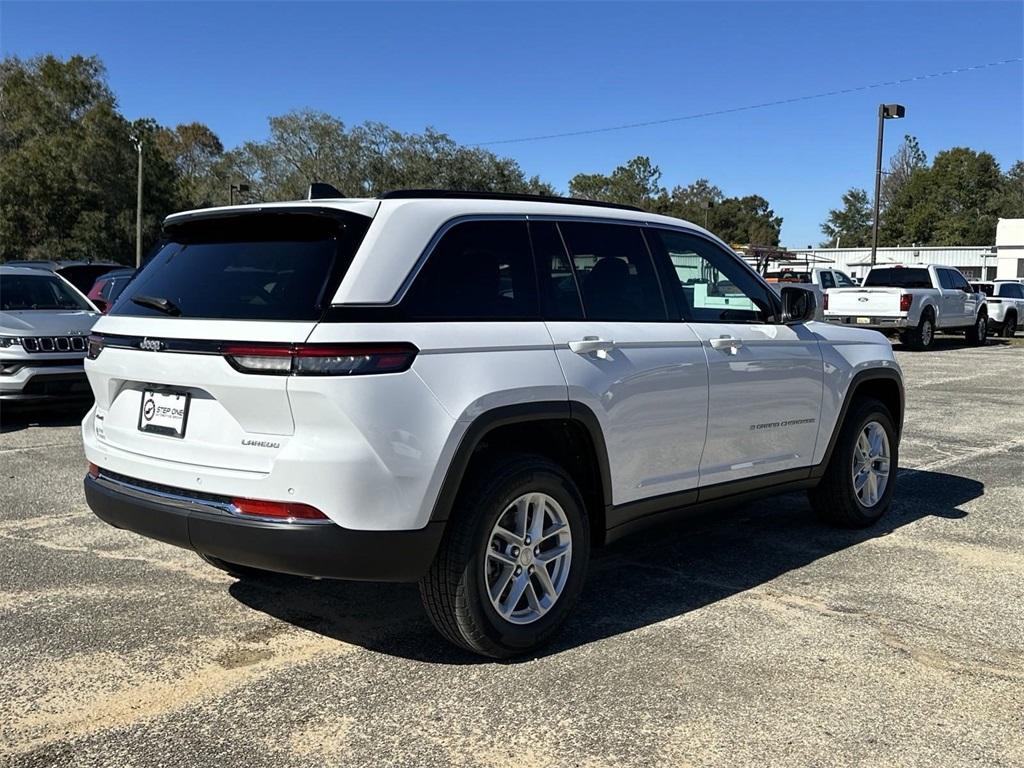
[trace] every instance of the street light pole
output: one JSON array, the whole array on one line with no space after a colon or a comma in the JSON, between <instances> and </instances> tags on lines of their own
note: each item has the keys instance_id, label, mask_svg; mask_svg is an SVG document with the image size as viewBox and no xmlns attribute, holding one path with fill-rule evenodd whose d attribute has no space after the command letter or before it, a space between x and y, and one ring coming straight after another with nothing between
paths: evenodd
<instances>
[{"instance_id":1,"label":"street light pole","mask_svg":"<svg viewBox=\"0 0 1024 768\"><path fill-rule=\"evenodd\" d=\"M871 255L871 267L875 266L878 242L880 197L882 173L882 166L884 123L885 119L898 119L905 116L905 107L898 104L880 104L878 112L878 122L875 183L874 196Z\"/></svg>"},{"instance_id":2,"label":"street light pole","mask_svg":"<svg viewBox=\"0 0 1024 768\"><path fill-rule=\"evenodd\" d=\"M143 170L142 143L141 139L135 136L130 137L136 147L138 156L137 181L137 200L136 223L136 268L141 267L142 251L142 210L143 188Z\"/></svg>"}]
</instances>

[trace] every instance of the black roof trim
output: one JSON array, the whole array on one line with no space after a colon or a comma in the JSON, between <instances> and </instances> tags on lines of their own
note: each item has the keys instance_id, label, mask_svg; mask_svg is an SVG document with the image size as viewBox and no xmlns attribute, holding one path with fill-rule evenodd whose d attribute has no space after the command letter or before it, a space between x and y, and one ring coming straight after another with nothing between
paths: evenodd
<instances>
[{"instance_id":1,"label":"black roof trim","mask_svg":"<svg viewBox=\"0 0 1024 768\"><path fill-rule=\"evenodd\" d=\"M433 189L405 189L389 191L378 195L378 199L465 199L498 200L530 202L555 203L594 207L617 209L646 213L643 209L633 206L579 198L511 193L481 192Z\"/></svg>"}]
</instances>

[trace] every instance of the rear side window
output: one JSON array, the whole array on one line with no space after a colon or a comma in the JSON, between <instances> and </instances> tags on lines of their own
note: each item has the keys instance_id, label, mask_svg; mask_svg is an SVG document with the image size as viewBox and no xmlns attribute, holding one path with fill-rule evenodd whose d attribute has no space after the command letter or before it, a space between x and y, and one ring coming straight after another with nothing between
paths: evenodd
<instances>
[{"instance_id":1,"label":"rear side window","mask_svg":"<svg viewBox=\"0 0 1024 768\"><path fill-rule=\"evenodd\" d=\"M830 289L836 287L835 279L833 277L832 273L828 272L820 272L821 288L824 289Z\"/></svg>"},{"instance_id":2,"label":"rear side window","mask_svg":"<svg viewBox=\"0 0 1024 768\"><path fill-rule=\"evenodd\" d=\"M526 320L539 319L536 279L526 221L485 220L459 223L450 228L439 240L402 303L409 318L427 320L455 319Z\"/></svg>"},{"instance_id":3,"label":"rear side window","mask_svg":"<svg viewBox=\"0 0 1024 768\"><path fill-rule=\"evenodd\" d=\"M931 280L927 269L921 268L876 268L870 270L863 283L863 287L889 287L912 288L932 288Z\"/></svg>"},{"instance_id":4,"label":"rear side window","mask_svg":"<svg viewBox=\"0 0 1024 768\"><path fill-rule=\"evenodd\" d=\"M998 286L999 290L998 295L1003 297L1014 298L1024 298L1024 286L1017 284L1001 284ZM991 285L988 293L991 297Z\"/></svg>"},{"instance_id":5,"label":"rear side window","mask_svg":"<svg viewBox=\"0 0 1024 768\"><path fill-rule=\"evenodd\" d=\"M559 226L570 254L579 284L587 319L606 321L663 321L667 319L666 309L652 261L641 230L633 226L601 223L561 222Z\"/></svg>"},{"instance_id":6,"label":"rear side window","mask_svg":"<svg viewBox=\"0 0 1024 768\"><path fill-rule=\"evenodd\" d=\"M329 302L366 231L370 220L366 217L332 212L330 216L301 213L275 213L200 220L175 226L166 233L170 237L123 292L110 313L115 315L166 316L217 319L306 321L318 319Z\"/></svg>"}]
</instances>

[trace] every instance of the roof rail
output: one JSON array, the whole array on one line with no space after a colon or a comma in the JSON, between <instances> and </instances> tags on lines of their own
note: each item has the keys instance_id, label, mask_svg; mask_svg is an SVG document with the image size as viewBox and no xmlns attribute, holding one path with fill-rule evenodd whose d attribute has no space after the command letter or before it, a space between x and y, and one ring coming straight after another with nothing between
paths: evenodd
<instances>
[{"instance_id":1,"label":"roof rail","mask_svg":"<svg viewBox=\"0 0 1024 768\"><path fill-rule=\"evenodd\" d=\"M483 192L434 189L403 189L385 192L379 195L377 199L472 199L556 203L644 212L641 208L628 205L577 198L554 196L513 193Z\"/></svg>"}]
</instances>

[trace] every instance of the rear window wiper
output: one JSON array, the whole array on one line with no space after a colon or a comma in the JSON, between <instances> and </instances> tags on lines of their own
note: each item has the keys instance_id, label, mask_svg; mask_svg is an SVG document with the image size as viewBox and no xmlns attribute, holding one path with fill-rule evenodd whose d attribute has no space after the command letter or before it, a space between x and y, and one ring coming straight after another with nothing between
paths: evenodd
<instances>
[{"instance_id":1,"label":"rear window wiper","mask_svg":"<svg viewBox=\"0 0 1024 768\"><path fill-rule=\"evenodd\" d=\"M131 301L138 305L152 308L171 316L181 316L181 309L168 299L160 297L156 297L141 295L132 297Z\"/></svg>"}]
</instances>

